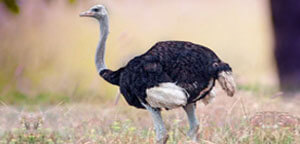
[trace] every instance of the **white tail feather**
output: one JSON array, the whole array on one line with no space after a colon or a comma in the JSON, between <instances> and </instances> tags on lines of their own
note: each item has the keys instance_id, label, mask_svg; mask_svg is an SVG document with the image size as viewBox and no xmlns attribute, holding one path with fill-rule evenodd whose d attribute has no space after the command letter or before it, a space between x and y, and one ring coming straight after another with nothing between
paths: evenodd
<instances>
[{"instance_id":1,"label":"white tail feather","mask_svg":"<svg viewBox=\"0 0 300 144\"><path fill-rule=\"evenodd\" d=\"M224 90L225 90L228 96L233 96L236 90L236 85L233 77L231 72L229 71L223 71L219 73L218 76L218 81L221 86L223 89Z\"/></svg>"}]
</instances>

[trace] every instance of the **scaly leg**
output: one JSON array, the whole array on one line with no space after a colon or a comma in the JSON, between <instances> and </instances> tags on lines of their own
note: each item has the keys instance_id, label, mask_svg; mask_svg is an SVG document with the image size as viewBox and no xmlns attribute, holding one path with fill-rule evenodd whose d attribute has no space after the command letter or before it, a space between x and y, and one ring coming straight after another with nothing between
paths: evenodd
<instances>
[{"instance_id":1,"label":"scaly leg","mask_svg":"<svg viewBox=\"0 0 300 144\"><path fill-rule=\"evenodd\" d=\"M197 141L197 132L199 128L199 123L196 116L195 111L195 107L196 107L195 103L191 103L187 105L184 108L185 111L188 117L188 121L189 121L190 128L187 134L193 141Z\"/></svg>"},{"instance_id":2,"label":"scaly leg","mask_svg":"<svg viewBox=\"0 0 300 144\"><path fill-rule=\"evenodd\" d=\"M165 144L167 142L168 138L167 130L166 129L164 125L164 123L162 119L161 112L159 109L155 109L145 104L143 104L150 113L153 119L153 121L156 133L156 138L157 144Z\"/></svg>"}]
</instances>

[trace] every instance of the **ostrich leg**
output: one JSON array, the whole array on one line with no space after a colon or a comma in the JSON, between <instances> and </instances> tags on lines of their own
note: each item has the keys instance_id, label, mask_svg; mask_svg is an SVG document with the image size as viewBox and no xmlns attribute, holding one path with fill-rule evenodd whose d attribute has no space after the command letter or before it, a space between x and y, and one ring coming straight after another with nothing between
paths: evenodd
<instances>
[{"instance_id":1,"label":"ostrich leg","mask_svg":"<svg viewBox=\"0 0 300 144\"><path fill-rule=\"evenodd\" d=\"M199 123L196 116L195 111L195 107L196 107L195 103L191 103L187 105L184 108L185 111L187 115L190 127L190 128L187 134L193 141L197 141L197 132L199 128Z\"/></svg>"},{"instance_id":2,"label":"ostrich leg","mask_svg":"<svg viewBox=\"0 0 300 144\"><path fill-rule=\"evenodd\" d=\"M164 123L162 119L161 112L159 109L155 109L145 104L143 104L150 113L153 119L153 121L156 133L156 138L157 144L165 144L167 142L168 136L167 131L164 125Z\"/></svg>"}]
</instances>

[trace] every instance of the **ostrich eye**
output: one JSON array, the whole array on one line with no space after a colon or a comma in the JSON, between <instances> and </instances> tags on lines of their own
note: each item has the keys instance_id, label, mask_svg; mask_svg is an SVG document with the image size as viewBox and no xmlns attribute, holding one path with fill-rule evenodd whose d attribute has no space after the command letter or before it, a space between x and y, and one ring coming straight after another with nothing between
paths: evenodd
<instances>
[{"instance_id":1,"label":"ostrich eye","mask_svg":"<svg viewBox=\"0 0 300 144\"><path fill-rule=\"evenodd\" d=\"M99 9L97 8L92 9L93 12L99 12Z\"/></svg>"}]
</instances>

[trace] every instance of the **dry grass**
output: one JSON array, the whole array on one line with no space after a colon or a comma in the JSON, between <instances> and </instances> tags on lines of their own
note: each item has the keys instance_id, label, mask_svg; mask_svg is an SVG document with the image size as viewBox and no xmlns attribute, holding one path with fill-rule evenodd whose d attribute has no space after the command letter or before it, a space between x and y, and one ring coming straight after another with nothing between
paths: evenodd
<instances>
[{"instance_id":1,"label":"dry grass","mask_svg":"<svg viewBox=\"0 0 300 144\"><path fill-rule=\"evenodd\" d=\"M155 135L152 126L152 122L147 112L143 110L138 110L128 106L123 101L115 106L109 103L100 106L80 104L62 105L50 108L45 108L39 112L26 110L21 112L15 108L2 106L0 113L0 143L93 143L114 144L129 143L127 144L155 143ZM216 143L221 144L238 144L243 143L247 144L258 143L256 144L264 143L269 144L274 143L283 144L292 144L299 143L300 119L296 116L300 114L298 110L300 107L295 102L284 102L278 97L273 97L263 96L258 93L254 93L249 91L241 91L233 98L229 98L219 91L216 100L206 107L202 103L198 103L197 115L200 121L200 128L198 133L199 143L208 144ZM189 139L185 135L188 129L186 117L182 108L169 111L164 111L163 115L170 137L168 143L188 143Z\"/></svg>"}]
</instances>

